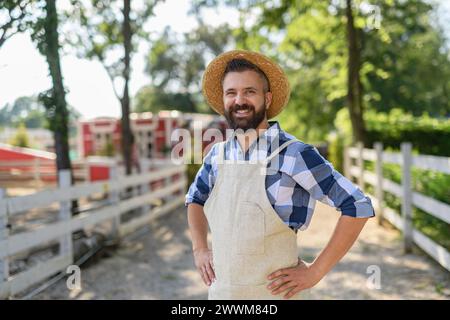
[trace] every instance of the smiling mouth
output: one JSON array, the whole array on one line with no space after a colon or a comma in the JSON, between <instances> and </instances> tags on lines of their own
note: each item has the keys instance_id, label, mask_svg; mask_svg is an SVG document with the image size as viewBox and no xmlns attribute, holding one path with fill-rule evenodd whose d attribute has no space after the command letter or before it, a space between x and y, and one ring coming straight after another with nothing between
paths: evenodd
<instances>
[{"instance_id":1,"label":"smiling mouth","mask_svg":"<svg viewBox=\"0 0 450 320\"><path fill-rule=\"evenodd\" d=\"M245 117L249 115L250 115L251 111L248 109L244 110L238 110L233 113L239 118L244 117Z\"/></svg>"}]
</instances>

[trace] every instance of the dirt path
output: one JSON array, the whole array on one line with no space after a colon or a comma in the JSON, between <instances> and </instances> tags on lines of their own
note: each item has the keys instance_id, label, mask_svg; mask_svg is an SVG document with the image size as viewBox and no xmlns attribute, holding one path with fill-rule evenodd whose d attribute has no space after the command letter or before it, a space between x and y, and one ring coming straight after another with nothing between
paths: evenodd
<instances>
[{"instance_id":1,"label":"dirt path","mask_svg":"<svg viewBox=\"0 0 450 320\"><path fill-rule=\"evenodd\" d=\"M36 299L206 299L207 291L193 265L185 208L179 209L154 221L150 225L123 242L120 248L109 257L81 269L82 291L68 290L64 279L33 298ZM356 244L344 258L310 293L311 299L450 299L450 274L419 251L409 255L401 255L401 236L396 230L378 227L375 219L370 219ZM328 241L339 215L334 209L318 204L309 229L299 233L300 256L307 261L312 261ZM367 268L372 265L378 266L381 273L381 289L371 289L366 285L368 276Z\"/></svg>"}]
</instances>

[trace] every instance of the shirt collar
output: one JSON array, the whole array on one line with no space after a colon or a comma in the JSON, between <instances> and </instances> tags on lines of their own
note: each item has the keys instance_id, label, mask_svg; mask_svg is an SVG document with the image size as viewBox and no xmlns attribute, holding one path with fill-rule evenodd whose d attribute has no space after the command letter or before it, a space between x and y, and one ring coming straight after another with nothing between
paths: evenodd
<instances>
[{"instance_id":1,"label":"shirt collar","mask_svg":"<svg viewBox=\"0 0 450 320\"><path fill-rule=\"evenodd\" d=\"M280 126L278 122L279 121L268 121L269 125L269 126L262 134L258 136L256 140L252 143L246 153L250 153L254 151L256 145L257 145L261 148L266 147L268 152L274 140L279 138L281 130ZM240 147L236 137L234 134L232 142L233 144L236 148L240 149ZM261 140L266 140L264 141Z\"/></svg>"},{"instance_id":2,"label":"shirt collar","mask_svg":"<svg viewBox=\"0 0 450 320\"><path fill-rule=\"evenodd\" d=\"M269 126L262 134L258 136L257 140L263 138L268 140L268 142L270 142L278 135L279 135L281 129L279 124L278 121L268 121L269 125ZM235 136L232 137L236 140L238 138Z\"/></svg>"}]
</instances>

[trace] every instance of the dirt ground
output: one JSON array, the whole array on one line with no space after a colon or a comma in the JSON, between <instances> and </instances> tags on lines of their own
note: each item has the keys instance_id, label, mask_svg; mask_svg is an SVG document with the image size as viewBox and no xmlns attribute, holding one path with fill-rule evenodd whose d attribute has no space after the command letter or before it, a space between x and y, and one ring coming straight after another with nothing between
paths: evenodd
<instances>
[{"instance_id":1,"label":"dirt ground","mask_svg":"<svg viewBox=\"0 0 450 320\"><path fill-rule=\"evenodd\" d=\"M108 257L81 267L81 290L68 290L64 278L32 299L207 299L207 289L194 267L185 208L182 207L156 220L124 241L119 248ZM314 287L310 290L309 298L314 299L450 299L450 273L417 249L413 254L402 255L401 234L392 228L382 228L377 225L376 219L370 219L353 247L337 266ZM309 229L297 235L301 258L311 262L326 244L339 217L339 212L319 203ZM380 271L380 288L371 288L367 283L374 269Z\"/></svg>"}]
</instances>

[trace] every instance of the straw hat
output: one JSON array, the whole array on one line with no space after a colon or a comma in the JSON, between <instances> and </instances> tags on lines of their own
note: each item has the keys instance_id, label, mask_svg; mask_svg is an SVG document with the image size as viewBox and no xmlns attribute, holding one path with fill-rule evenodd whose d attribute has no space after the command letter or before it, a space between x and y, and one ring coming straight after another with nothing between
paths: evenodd
<instances>
[{"instance_id":1,"label":"straw hat","mask_svg":"<svg viewBox=\"0 0 450 320\"><path fill-rule=\"evenodd\" d=\"M289 100L290 92L290 88L288 80L283 70L274 62L267 57L259 53L243 50L232 50L224 53L216 57L207 67L204 73L202 83L202 92L208 104L218 113L224 115L222 80L224 71L227 63L233 59L244 59L254 64L264 72L269 81L269 86L272 93L272 102L267 112L268 119L272 118L281 112Z\"/></svg>"}]
</instances>

